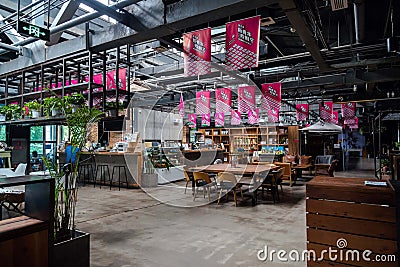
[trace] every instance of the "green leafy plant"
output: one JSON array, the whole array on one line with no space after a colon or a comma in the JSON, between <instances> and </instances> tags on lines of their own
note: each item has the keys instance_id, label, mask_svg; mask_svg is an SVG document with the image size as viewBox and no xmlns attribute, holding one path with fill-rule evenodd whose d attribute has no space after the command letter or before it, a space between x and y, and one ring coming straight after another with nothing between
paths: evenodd
<instances>
[{"instance_id":1,"label":"green leafy plant","mask_svg":"<svg viewBox=\"0 0 400 267\"><path fill-rule=\"evenodd\" d=\"M16 104L10 104L6 106L5 105L4 110L6 117L7 121L8 120L12 119L10 120L20 119L22 116L22 109L20 105Z\"/></svg>"},{"instance_id":2,"label":"green leafy plant","mask_svg":"<svg viewBox=\"0 0 400 267\"><path fill-rule=\"evenodd\" d=\"M43 105L36 100L32 100L34 101L27 102L24 106L28 108L30 112L31 111L33 110L40 111L42 107L42 106Z\"/></svg>"},{"instance_id":3,"label":"green leafy plant","mask_svg":"<svg viewBox=\"0 0 400 267\"><path fill-rule=\"evenodd\" d=\"M45 115L47 116L51 116L52 112L53 109L62 111L64 107L64 106L63 102L61 98L56 97L52 96L54 97L49 97L44 99L43 102L43 106Z\"/></svg>"},{"instance_id":4,"label":"green leafy plant","mask_svg":"<svg viewBox=\"0 0 400 267\"><path fill-rule=\"evenodd\" d=\"M111 102L106 102L106 107L112 109L116 109L117 107L117 102L115 101ZM124 106L123 102L119 101L119 106L118 111L122 111Z\"/></svg>"},{"instance_id":5,"label":"green leafy plant","mask_svg":"<svg viewBox=\"0 0 400 267\"><path fill-rule=\"evenodd\" d=\"M68 114L66 118L66 122L70 132L70 137L69 141L73 147L72 154L76 153L75 164L71 164L69 165L71 172L68 177L68 182L59 182L56 189L56 204L54 216L54 220L55 240L59 241L69 237L71 230L75 230L75 210L77 198L77 191L75 186L78 174L79 160L82 149L87 141L90 131L90 125L100 120L104 113L94 108L83 107L77 109L74 113ZM56 164L49 163L50 175L57 180L61 181L61 177L63 177L64 173Z\"/></svg>"}]
</instances>

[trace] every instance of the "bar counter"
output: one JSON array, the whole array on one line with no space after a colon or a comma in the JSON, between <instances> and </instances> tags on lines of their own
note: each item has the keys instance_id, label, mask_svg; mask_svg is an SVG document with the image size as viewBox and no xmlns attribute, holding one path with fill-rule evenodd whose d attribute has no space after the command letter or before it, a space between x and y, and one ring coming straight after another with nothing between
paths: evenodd
<instances>
[{"instance_id":1,"label":"bar counter","mask_svg":"<svg viewBox=\"0 0 400 267\"><path fill-rule=\"evenodd\" d=\"M80 161L86 163L91 163L94 169L99 165L107 165L109 169L111 175L114 166L125 166L128 178L129 185L134 186L141 183L141 177L143 165L142 152L105 152L82 152L80 157ZM58 152L60 164L66 162L66 156L65 152ZM115 184L118 182L118 170L116 169L113 180ZM125 177L123 171L121 174L121 182L125 182ZM99 177L96 178L99 179Z\"/></svg>"}]
</instances>

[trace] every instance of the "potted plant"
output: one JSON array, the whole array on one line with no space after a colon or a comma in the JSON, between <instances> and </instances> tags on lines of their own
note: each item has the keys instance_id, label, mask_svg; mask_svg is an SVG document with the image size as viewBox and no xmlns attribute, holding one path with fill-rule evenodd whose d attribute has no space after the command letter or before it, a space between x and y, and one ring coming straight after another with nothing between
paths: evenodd
<instances>
[{"instance_id":1,"label":"potted plant","mask_svg":"<svg viewBox=\"0 0 400 267\"><path fill-rule=\"evenodd\" d=\"M31 118L36 118L41 117L41 112L42 104L37 101L38 100L35 100L25 103L25 107L28 108L28 111L31 116Z\"/></svg>"},{"instance_id":2,"label":"potted plant","mask_svg":"<svg viewBox=\"0 0 400 267\"><path fill-rule=\"evenodd\" d=\"M84 106L86 101L85 97L81 94L77 93L73 93L72 95L68 96L64 96L63 100L64 102L64 106L66 110L66 113L76 112L77 108Z\"/></svg>"},{"instance_id":3,"label":"potted plant","mask_svg":"<svg viewBox=\"0 0 400 267\"><path fill-rule=\"evenodd\" d=\"M155 169L153 159L153 150L149 149L144 157L144 170L141 177L141 181L140 185L145 188L148 187L156 187L158 184L158 175L159 174L155 173Z\"/></svg>"},{"instance_id":4,"label":"potted plant","mask_svg":"<svg viewBox=\"0 0 400 267\"><path fill-rule=\"evenodd\" d=\"M0 121L5 121L6 119L6 111L5 106L0 106Z\"/></svg>"},{"instance_id":5,"label":"potted plant","mask_svg":"<svg viewBox=\"0 0 400 267\"><path fill-rule=\"evenodd\" d=\"M8 120L16 120L21 118L22 116L22 109L20 105L16 104L10 104L4 107L7 121Z\"/></svg>"},{"instance_id":6,"label":"potted plant","mask_svg":"<svg viewBox=\"0 0 400 267\"><path fill-rule=\"evenodd\" d=\"M111 101L113 102L106 102L106 107L108 108L109 114L112 117L117 117L119 111L123 111L123 102L119 102L119 107L117 111L117 102L115 101Z\"/></svg>"},{"instance_id":7,"label":"potted plant","mask_svg":"<svg viewBox=\"0 0 400 267\"><path fill-rule=\"evenodd\" d=\"M57 116L61 114L62 114L63 108L64 107L63 102L61 98L56 97L52 96L54 97L49 97L44 99L43 102L43 106L45 115L48 116Z\"/></svg>"},{"instance_id":8,"label":"potted plant","mask_svg":"<svg viewBox=\"0 0 400 267\"><path fill-rule=\"evenodd\" d=\"M54 258L57 267L72 266L88 266L89 262L89 234L76 230L75 221L75 210L77 199L77 190L75 186L77 181L79 164L79 159L81 151L88 139L91 124L99 121L104 113L94 108L82 107L77 109L76 112L67 115L66 122L70 132L69 142L72 146L72 153L76 153L75 165L70 163L61 168L56 164L46 158L42 158L50 171L50 175L56 180L55 196L54 231L55 244L54 247Z\"/></svg>"}]
</instances>

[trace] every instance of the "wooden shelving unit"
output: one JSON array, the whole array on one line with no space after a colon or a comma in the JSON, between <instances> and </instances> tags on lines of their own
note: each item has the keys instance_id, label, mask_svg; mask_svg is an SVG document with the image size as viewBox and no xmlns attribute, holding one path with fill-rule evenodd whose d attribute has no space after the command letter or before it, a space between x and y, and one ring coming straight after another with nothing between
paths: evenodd
<instances>
[{"instance_id":1,"label":"wooden shelving unit","mask_svg":"<svg viewBox=\"0 0 400 267\"><path fill-rule=\"evenodd\" d=\"M297 126L262 126L258 127L225 128L215 128L199 129L199 131L203 133L205 138L212 139L214 144L219 144L223 143L227 154L228 153L238 152L238 150L245 151L261 151L263 146L271 147L282 146L291 154L293 153L297 153L296 147L298 144L289 145L290 140L294 141L298 137L292 136L292 133L297 132Z\"/></svg>"}]
</instances>

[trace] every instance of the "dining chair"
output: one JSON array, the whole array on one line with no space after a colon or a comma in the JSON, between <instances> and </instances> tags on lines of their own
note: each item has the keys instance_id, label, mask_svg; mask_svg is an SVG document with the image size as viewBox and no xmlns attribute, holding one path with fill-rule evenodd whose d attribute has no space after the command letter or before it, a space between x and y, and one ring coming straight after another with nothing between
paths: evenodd
<instances>
[{"instance_id":1,"label":"dining chair","mask_svg":"<svg viewBox=\"0 0 400 267\"><path fill-rule=\"evenodd\" d=\"M200 188L200 186L203 190L203 196L205 199L205 194L207 190L208 194L208 199L210 202L211 187L215 185L215 182L212 182L208 174L204 172L195 172L193 173L193 177L195 184L194 199L193 199L194 201L198 192L198 188Z\"/></svg>"},{"instance_id":2,"label":"dining chair","mask_svg":"<svg viewBox=\"0 0 400 267\"><path fill-rule=\"evenodd\" d=\"M193 180L193 176L192 178L190 174L189 176L189 173L185 170L184 169L184 173L186 184L184 193L186 194L188 184Z\"/></svg>"},{"instance_id":3,"label":"dining chair","mask_svg":"<svg viewBox=\"0 0 400 267\"><path fill-rule=\"evenodd\" d=\"M295 170L291 168L291 163L287 163L275 162L274 164L282 168L283 168L283 174L281 178L283 180L289 180L290 186L294 185L293 184L293 180L294 182L296 178L296 175Z\"/></svg>"},{"instance_id":4,"label":"dining chair","mask_svg":"<svg viewBox=\"0 0 400 267\"><path fill-rule=\"evenodd\" d=\"M226 200L228 200L228 194L229 192L233 192L234 197L235 207L237 206L237 192L238 190L241 194L242 199L243 201L243 193L241 188L242 187L237 184L237 181L235 175L231 173L222 172L218 174L218 180L220 188L220 191L217 204L219 205L222 194L223 191L226 190Z\"/></svg>"}]
</instances>

